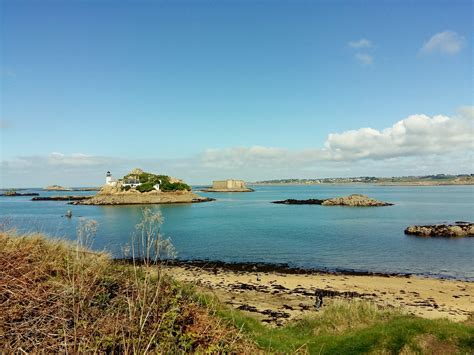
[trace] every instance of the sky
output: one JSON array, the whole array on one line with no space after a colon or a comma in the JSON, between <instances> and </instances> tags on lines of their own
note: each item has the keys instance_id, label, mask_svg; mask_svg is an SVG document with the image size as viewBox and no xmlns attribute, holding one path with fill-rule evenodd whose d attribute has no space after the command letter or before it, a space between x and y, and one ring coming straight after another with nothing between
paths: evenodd
<instances>
[{"instance_id":1,"label":"sky","mask_svg":"<svg viewBox=\"0 0 474 355\"><path fill-rule=\"evenodd\" d=\"M363 176L394 176L474 172L473 31L473 1L367 1L277 1L264 0L124 1L117 0L67 1L1 0L0 99L0 187L32 187L59 184L67 186L90 186L103 183L107 169L117 178L136 167L149 171L179 177L192 184L207 184L214 179L239 178L251 181L267 179Z\"/></svg>"}]
</instances>

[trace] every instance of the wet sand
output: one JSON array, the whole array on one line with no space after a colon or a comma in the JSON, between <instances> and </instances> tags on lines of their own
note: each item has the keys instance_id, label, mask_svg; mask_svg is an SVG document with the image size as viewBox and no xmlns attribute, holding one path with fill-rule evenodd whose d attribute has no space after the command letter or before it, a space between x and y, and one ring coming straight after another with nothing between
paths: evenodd
<instances>
[{"instance_id":1,"label":"wet sand","mask_svg":"<svg viewBox=\"0 0 474 355\"><path fill-rule=\"evenodd\" d=\"M300 318L318 311L315 306L316 294L323 295L323 307L336 299L361 299L370 300L381 306L400 307L408 313L427 318L447 318L458 322L466 320L474 311L474 283L466 281L448 280L410 276L355 275L322 273L289 273L274 271L240 271L218 267L212 269L191 265L166 266L167 272L178 280L195 284L203 291L216 295L221 301L241 310L252 314L264 322L279 326L290 320Z\"/></svg>"}]
</instances>

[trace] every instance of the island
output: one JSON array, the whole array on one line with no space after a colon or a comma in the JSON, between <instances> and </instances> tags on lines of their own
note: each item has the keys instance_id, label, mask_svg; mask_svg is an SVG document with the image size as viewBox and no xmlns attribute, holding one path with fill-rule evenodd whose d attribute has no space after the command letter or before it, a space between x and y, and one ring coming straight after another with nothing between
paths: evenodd
<instances>
[{"instance_id":1,"label":"island","mask_svg":"<svg viewBox=\"0 0 474 355\"><path fill-rule=\"evenodd\" d=\"M466 222L457 222L453 224L422 225L416 225L407 227L404 232L408 235L414 235L422 237L474 237L474 223Z\"/></svg>"},{"instance_id":2,"label":"island","mask_svg":"<svg viewBox=\"0 0 474 355\"><path fill-rule=\"evenodd\" d=\"M253 192L254 190L246 186L244 181L242 180L228 179L226 180L217 180L213 181L213 184L211 188L202 189L201 191L208 192Z\"/></svg>"},{"instance_id":3,"label":"island","mask_svg":"<svg viewBox=\"0 0 474 355\"><path fill-rule=\"evenodd\" d=\"M72 189L68 188L58 185L51 185L44 188L43 189L43 190L48 191L72 191L70 190Z\"/></svg>"},{"instance_id":4,"label":"island","mask_svg":"<svg viewBox=\"0 0 474 355\"><path fill-rule=\"evenodd\" d=\"M377 200L361 194L352 194L352 195L327 199L312 199L302 200L290 199L279 201L273 201L272 203L278 204L301 205L305 204L312 205L335 206L363 207L369 207L390 206L394 204Z\"/></svg>"},{"instance_id":5,"label":"island","mask_svg":"<svg viewBox=\"0 0 474 355\"><path fill-rule=\"evenodd\" d=\"M27 196L39 196L39 194L37 193L19 193L14 190L9 190L4 193L0 194L0 196L9 197Z\"/></svg>"},{"instance_id":6,"label":"island","mask_svg":"<svg viewBox=\"0 0 474 355\"><path fill-rule=\"evenodd\" d=\"M89 199L93 197L94 196L42 196L38 197L35 197L30 200L34 201L77 201Z\"/></svg>"},{"instance_id":7,"label":"island","mask_svg":"<svg viewBox=\"0 0 474 355\"><path fill-rule=\"evenodd\" d=\"M133 170L122 178L117 180L113 179L111 173L107 171L105 184L98 193L90 198L72 202L70 204L81 205L124 205L147 204L195 203L213 201L214 199L200 196L192 192L191 187L179 179L165 175L160 175L149 173L137 168Z\"/></svg>"}]
</instances>

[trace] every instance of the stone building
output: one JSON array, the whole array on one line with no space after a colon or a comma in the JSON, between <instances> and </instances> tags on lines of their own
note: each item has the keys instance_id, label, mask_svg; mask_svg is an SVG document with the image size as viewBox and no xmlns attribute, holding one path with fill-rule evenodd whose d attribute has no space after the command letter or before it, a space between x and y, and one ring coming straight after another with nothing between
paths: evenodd
<instances>
[{"instance_id":1,"label":"stone building","mask_svg":"<svg viewBox=\"0 0 474 355\"><path fill-rule=\"evenodd\" d=\"M226 179L228 180L225 180L213 181L213 185L212 188L215 189L246 189L245 182L242 180Z\"/></svg>"}]
</instances>

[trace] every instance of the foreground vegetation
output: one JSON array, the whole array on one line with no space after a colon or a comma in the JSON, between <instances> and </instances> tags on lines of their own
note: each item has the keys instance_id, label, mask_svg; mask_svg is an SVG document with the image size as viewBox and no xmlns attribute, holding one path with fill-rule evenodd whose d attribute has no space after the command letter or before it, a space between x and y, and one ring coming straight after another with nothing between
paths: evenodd
<instances>
[{"instance_id":1,"label":"foreground vegetation","mask_svg":"<svg viewBox=\"0 0 474 355\"><path fill-rule=\"evenodd\" d=\"M244 332L261 349L271 352L301 352L315 354L438 354L472 354L474 349L474 329L472 320L464 324L454 323L446 319L430 320L404 314L400 310L388 309L381 309L370 302L358 300L344 301L340 300L336 301L324 308L318 315L301 320L280 328L271 328L254 319L250 318L235 310L220 306L217 301L208 296L201 296L202 302L208 305L213 303L217 310L216 314Z\"/></svg>"},{"instance_id":2,"label":"foreground vegetation","mask_svg":"<svg viewBox=\"0 0 474 355\"><path fill-rule=\"evenodd\" d=\"M441 320L428 320L404 314L400 309L382 309L366 301L329 301L317 315L279 328L273 328L224 305L211 295L197 291L195 286L179 284L164 274L157 260L174 253L172 244L160 235L161 216L145 210L129 249L132 264L115 262L106 254L89 250L97 225L90 221L81 221L75 245L45 238L39 234L17 235L13 232L0 232L0 351L5 352L84 352L88 351L132 353L155 352L235 352L244 353L267 352L293 352L327 354L387 353L424 353L429 354L470 353L474 352L474 329L472 321L462 324Z\"/></svg>"}]
</instances>

